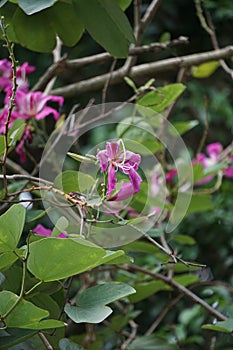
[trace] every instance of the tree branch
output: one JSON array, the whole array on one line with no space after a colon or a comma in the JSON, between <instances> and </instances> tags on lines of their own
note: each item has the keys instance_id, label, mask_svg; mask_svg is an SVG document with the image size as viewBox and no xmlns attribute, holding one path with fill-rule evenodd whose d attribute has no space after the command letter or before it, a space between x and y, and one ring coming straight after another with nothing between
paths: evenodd
<instances>
[{"instance_id":1,"label":"tree branch","mask_svg":"<svg viewBox=\"0 0 233 350\"><path fill-rule=\"evenodd\" d=\"M174 70L178 69L182 67L190 67L194 65L198 65L202 63L220 59L232 57L233 55L233 46L227 46L227 47L217 50L194 54L178 57L166 59L159 61L138 65L132 68L130 74L130 78L134 79L161 72L169 70ZM103 88L106 82L109 78L109 73L101 75L85 80L59 88L52 90L50 94L57 95L61 95L67 98L80 95L80 94L101 89ZM121 68L111 74L111 85L119 83L122 81L125 75L125 70Z\"/></svg>"},{"instance_id":2,"label":"tree branch","mask_svg":"<svg viewBox=\"0 0 233 350\"><path fill-rule=\"evenodd\" d=\"M161 280L167 284L168 285L182 293L196 303L200 305L211 314L219 320L224 321L228 319L227 317L208 304L202 299L194 293L174 280L167 277L159 273L154 273L148 270L138 266L130 264L125 264L127 265L120 265L119 268L128 271L137 271L141 273L143 273L152 277L152 278Z\"/></svg>"}]
</instances>

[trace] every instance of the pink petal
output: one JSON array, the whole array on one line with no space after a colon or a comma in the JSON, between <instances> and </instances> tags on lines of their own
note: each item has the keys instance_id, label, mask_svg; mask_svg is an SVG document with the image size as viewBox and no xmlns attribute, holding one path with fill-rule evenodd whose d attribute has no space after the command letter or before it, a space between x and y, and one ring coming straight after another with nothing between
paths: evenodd
<instances>
[{"instance_id":1,"label":"pink petal","mask_svg":"<svg viewBox=\"0 0 233 350\"><path fill-rule=\"evenodd\" d=\"M120 147L118 142L107 142L106 145L106 149L109 160L113 160L116 159L120 152Z\"/></svg>"},{"instance_id":2,"label":"pink petal","mask_svg":"<svg viewBox=\"0 0 233 350\"><path fill-rule=\"evenodd\" d=\"M33 229L33 232L41 236L45 236L50 237L52 233L52 230L48 229L46 229L43 225L39 224Z\"/></svg>"},{"instance_id":3,"label":"pink petal","mask_svg":"<svg viewBox=\"0 0 233 350\"><path fill-rule=\"evenodd\" d=\"M177 170L175 169L173 169L169 171L166 175L166 183L170 183L174 178L177 174Z\"/></svg>"},{"instance_id":4,"label":"pink petal","mask_svg":"<svg viewBox=\"0 0 233 350\"><path fill-rule=\"evenodd\" d=\"M124 200L131 197L134 193L134 189L131 183L129 182L122 184L119 191L112 197L107 200L110 201L119 201Z\"/></svg>"},{"instance_id":5,"label":"pink petal","mask_svg":"<svg viewBox=\"0 0 233 350\"><path fill-rule=\"evenodd\" d=\"M111 192L115 189L117 181L116 176L116 172L117 172L114 166L115 165L110 164L109 168L108 169L108 183L107 196L110 196Z\"/></svg>"},{"instance_id":6,"label":"pink petal","mask_svg":"<svg viewBox=\"0 0 233 350\"><path fill-rule=\"evenodd\" d=\"M217 160L222 150L222 147L221 143L217 142L215 143L209 144L206 148L207 153L212 159Z\"/></svg>"},{"instance_id":7,"label":"pink petal","mask_svg":"<svg viewBox=\"0 0 233 350\"><path fill-rule=\"evenodd\" d=\"M229 166L228 168L223 171L223 173L226 177L231 178L233 178L233 166Z\"/></svg>"},{"instance_id":8,"label":"pink petal","mask_svg":"<svg viewBox=\"0 0 233 350\"><path fill-rule=\"evenodd\" d=\"M55 120L58 120L60 116L60 115L56 110L51 107L45 106L41 112L37 114L36 113L35 119L38 120L39 120L43 119L49 115L52 114Z\"/></svg>"},{"instance_id":9,"label":"pink petal","mask_svg":"<svg viewBox=\"0 0 233 350\"><path fill-rule=\"evenodd\" d=\"M108 165L108 159L107 152L106 150L102 150L97 153L96 158L99 159L100 163L101 172L103 172L107 169Z\"/></svg>"},{"instance_id":10,"label":"pink petal","mask_svg":"<svg viewBox=\"0 0 233 350\"><path fill-rule=\"evenodd\" d=\"M129 178L134 190L134 193L138 192L140 189L140 184L142 181L141 177L139 176L137 172L132 169L129 173Z\"/></svg>"}]
</instances>

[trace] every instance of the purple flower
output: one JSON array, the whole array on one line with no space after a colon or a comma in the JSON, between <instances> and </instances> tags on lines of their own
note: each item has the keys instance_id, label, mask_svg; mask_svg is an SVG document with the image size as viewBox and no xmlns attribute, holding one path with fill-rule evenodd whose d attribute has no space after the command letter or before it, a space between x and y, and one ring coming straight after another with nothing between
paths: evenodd
<instances>
[{"instance_id":1,"label":"purple flower","mask_svg":"<svg viewBox=\"0 0 233 350\"><path fill-rule=\"evenodd\" d=\"M56 102L61 106L63 105L64 98L60 96L56 96L44 95L41 91L31 92L26 92L19 90L17 90L15 99L16 109L19 118L27 119L34 118L38 120L43 119L49 115L52 114L56 121L60 116L59 112L54 109L54 108L47 106L47 101Z\"/></svg>"},{"instance_id":2,"label":"purple flower","mask_svg":"<svg viewBox=\"0 0 233 350\"><path fill-rule=\"evenodd\" d=\"M52 230L48 229L46 229L43 225L39 224L33 229L33 233L38 234L36 235L50 237L52 236ZM64 232L60 233L57 237L58 238L66 238L69 236Z\"/></svg>"},{"instance_id":3,"label":"purple flower","mask_svg":"<svg viewBox=\"0 0 233 350\"><path fill-rule=\"evenodd\" d=\"M16 153L18 154L20 158L20 162L23 163L26 161L26 155L24 149L24 144L26 140L30 143L32 142L33 138L30 130L30 126L28 125L27 124L22 135L21 139L17 145L15 149Z\"/></svg>"},{"instance_id":4,"label":"purple flower","mask_svg":"<svg viewBox=\"0 0 233 350\"><path fill-rule=\"evenodd\" d=\"M101 172L108 170L108 181L107 196L110 197L113 190L115 190L117 182L116 174L118 170L119 171L129 176L130 183L126 183L122 185L118 193L110 200L121 200L125 199L138 192L140 188L140 184L142 180L137 172L141 159L141 155L125 150L121 151L120 146L120 141L116 142L106 142L106 149L98 152L96 157L99 159L100 163Z\"/></svg>"},{"instance_id":5,"label":"purple flower","mask_svg":"<svg viewBox=\"0 0 233 350\"><path fill-rule=\"evenodd\" d=\"M0 88L3 89L7 88L10 84L11 86L12 72L12 67L11 62L6 59L2 59L1 61L0 59Z\"/></svg>"},{"instance_id":6,"label":"purple flower","mask_svg":"<svg viewBox=\"0 0 233 350\"><path fill-rule=\"evenodd\" d=\"M200 164L202 165L204 169L206 169L216 164L221 160L220 156L223 150L221 143L217 142L215 143L209 144L206 148L206 152L208 156L202 153L199 153L195 159L193 160L193 164ZM215 175L210 175L203 178L205 179L200 180L195 183L196 185L200 185L208 183L213 179ZM223 173L226 177L233 178L233 167L231 166L230 166L223 170ZM231 161L232 157L230 157Z\"/></svg>"},{"instance_id":7,"label":"purple flower","mask_svg":"<svg viewBox=\"0 0 233 350\"><path fill-rule=\"evenodd\" d=\"M0 86L3 90L7 89L12 88L12 81L13 75L12 66L11 62L6 59L2 59L1 61L0 59ZM28 62L24 62L23 65L17 68L16 72L17 88L21 90L26 91L28 90L28 82L26 76L29 73L33 72L36 68L32 66L29 66Z\"/></svg>"},{"instance_id":8,"label":"purple flower","mask_svg":"<svg viewBox=\"0 0 233 350\"><path fill-rule=\"evenodd\" d=\"M23 65L18 68L17 67L16 75L17 85L17 89L23 90L24 91L28 91L28 87L29 87L28 81L26 75L34 71L35 69L35 67L28 64L28 62L24 62Z\"/></svg>"}]
</instances>

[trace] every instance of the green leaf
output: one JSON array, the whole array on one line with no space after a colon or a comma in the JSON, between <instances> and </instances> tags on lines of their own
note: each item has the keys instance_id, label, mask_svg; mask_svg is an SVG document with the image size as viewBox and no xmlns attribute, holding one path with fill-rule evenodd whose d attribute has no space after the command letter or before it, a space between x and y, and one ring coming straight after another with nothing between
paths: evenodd
<instances>
[{"instance_id":1,"label":"green leaf","mask_svg":"<svg viewBox=\"0 0 233 350\"><path fill-rule=\"evenodd\" d=\"M174 122L173 125L176 129L179 134L181 135L192 129L198 125L200 123L196 120L190 120L192 121L182 122ZM173 133L173 131L171 128L170 132Z\"/></svg>"},{"instance_id":2,"label":"green leaf","mask_svg":"<svg viewBox=\"0 0 233 350\"><path fill-rule=\"evenodd\" d=\"M18 0L18 4L21 9L28 15L31 15L35 13L45 9L52 6L56 0L39 0L35 1L27 0Z\"/></svg>"},{"instance_id":3,"label":"green leaf","mask_svg":"<svg viewBox=\"0 0 233 350\"><path fill-rule=\"evenodd\" d=\"M112 313L112 309L110 307L102 305L102 306L91 307L87 308L77 307L67 305L65 308L65 312L69 317L71 319L76 323L84 323L82 322L88 323L92 323L96 324L101 322L105 319Z\"/></svg>"},{"instance_id":4,"label":"green leaf","mask_svg":"<svg viewBox=\"0 0 233 350\"><path fill-rule=\"evenodd\" d=\"M18 141L20 141L24 131L25 127L26 124L24 120L20 118L19 118L17 119L16 119L10 129L9 134L10 141L10 145L13 144L13 145ZM8 142L9 144L9 141Z\"/></svg>"},{"instance_id":5,"label":"green leaf","mask_svg":"<svg viewBox=\"0 0 233 350\"><path fill-rule=\"evenodd\" d=\"M1 7L9 0L1 0L0 3L0 7Z\"/></svg>"},{"instance_id":6,"label":"green leaf","mask_svg":"<svg viewBox=\"0 0 233 350\"><path fill-rule=\"evenodd\" d=\"M66 230L69 224L69 221L63 216L61 216L56 223L56 224L52 232L52 237L56 237L57 236L62 232Z\"/></svg>"},{"instance_id":7,"label":"green leaf","mask_svg":"<svg viewBox=\"0 0 233 350\"><path fill-rule=\"evenodd\" d=\"M30 244L30 253L28 261L28 268L32 274L33 274L42 281L53 281L69 277L70 276L75 275L101 264L101 259L105 254L105 250L81 238L72 239L68 238L61 239L57 238L45 238ZM49 259L45 259L45 257L49 257Z\"/></svg>"},{"instance_id":8,"label":"green leaf","mask_svg":"<svg viewBox=\"0 0 233 350\"><path fill-rule=\"evenodd\" d=\"M160 87L155 90L149 92L140 98L138 99L137 103L140 105L150 108L154 111L158 112L162 112L163 111L182 94L186 87L183 84L179 83L173 83L175 84L170 84L163 87Z\"/></svg>"},{"instance_id":9,"label":"green leaf","mask_svg":"<svg viewBox=\"0 0 233 350\"><path fill-rule=\"evenodd\" d=\"M194 238L190 236L186 235L178 234L172 236L172 240L181 244L186 245L194 245L196 242Z\"/></svg>"},{"instance_id":10,"label":"green leaf","mask_svg":"<svg viewBox=\"0 0 233 350\"><path fill-rule=\"evenodd\" d=\"M28 210L26 213L26 222L32 222L37 220L41 218L46 215L46 211L42 210Z\"/></svg>"},{"instance_id":11,"label":"green leaf","mask_svg":"<svg viewBox=\"0 0 233 350\"><path fill-rule=\"evenodd\" d=\"M98 43L102 46L112 55L119 58L123 58L127 57L128 51L128 42L135 42L133 32L127 17L117 4L115 0L89 0L88 2L85 0L72 0L77 10L77 14L87 30L97 43Z\"/></svg>"},{"instance_id":12,"label":"green leaf","mask_svg":"<svg viewBox=\"0 0 233 350\"><path fill-rule=\"evenodd\" d=\"M106 256L101 259L103 265L104 264L123 264L132 262L132 258L128 256L126 256L124 251L122 250L119 250L115 251L108 251L106 252Z\"/></svg>"},{"instance_id":13,"label":"green leaf","mask_svg":"<svg viewBox=\"0 0 233 350\"><path fill-rule=\"evenodd\" d=\"M29 302L23 299L19 301L19 302L9 315L4 319L4 321L7 327L33 329L47 329L61 327L65 327L63 322L50 319L48 320L42 320L49 316L49 312L40 308ZM13 305L18 301L19 297L15 294L9 291L2 291L0 294L0 314L3 315L8 312Z\"/></svg>"},{"instance_id":14,"label":"green leaf","mask_svg":"<svg viewBox=\"0 0 233 350\"><path fill-rule=\"evenodd\" d=\"M198 66L193 66L192 69L192 76L196 78L206 78L213 74L217 69L219 66L219 62L217 61L210 61L212 62L207 62L202 64Z\"/></svg>"},{"instance_id":15,"label":"green leaf","mask_svg":"<svg viewBox=\"0 0 233 350\"><path fill-rule=\"evenodd\" d=\"M55 48L56 44L56 37L50 21L48 17L46 12L38 13L28 16L24 12L18 8L15 13L12 19L12 23L14 32L19 43L23 46L31 50L38 52L49 53Z\"/></svg>"},{"instance_id":16,"label":"green leaf","mask_svg":"<svg viewBox=\"0 0 233 350\"><path fill-rule=\"evenodd\" d=\"M22 233L24 225L25 219L26 209L20 204L16 204L11 207L11 208L7 210L7 212L0 216L0 253L8 252L10 251L14 251L16 248Z\"/></svg>"},{"instance_id":17,"label":"green leaf","mask_svg":"<svg viewBox=\"0 0 233 350\"><path fill-rule=\"evenodd\" d=\"M229 318L228 320L216 322L215 324L206 324L201 327L204 329L212 330L214 331L226 333L232 333L233 331L233 318Z\"/></svg>"},{"instance_id":18,"label":"green leaf","mask_svg":"<svg viewBox=\"0 0 233 350\"><path fill-rule=\"evenodd\" d=\"M13 252L8 252L0 254L0 270L3 271L9 268L18 258Z\"/></svg>"},{"instance_id":19,"label":"green leaf","mask_svg":"<svg viewBox=\"0 0 233 350\"><path fill-rule=\"evenodd\" d=\"M135 289L128 285L123 283L116 282L112 282L110 283L106 283L98 285L95 286L87 289L77 297L76 302L77 306L88 307L94 307L102 305L105 305L125 297L131 294L135 293Z\"/></svg>"},{"instance_id":20,"label":"green leaf","mask_svg":"<svg viewBox=\"0 0 233 350\"><path fill-rule=\"evenodd\" d=\"M82 23L78 19L74 9L73 5L68 3L56 2L57 3L48 10L48 15L50 19L51 25L64 44L64 45L71 46L75 45L79 41L83 34L84 29Z\"/></svg>"},{"instance_id":21,"label":"green leaf","mask_svg":"<svg viewBox=\"0 0 233 350\"><path fill-rule=\"evenodd\" d=\"M132 0L116 0L116 1L121 9L124 11L127 9L132 2Z\"/></svg>"},{"instance_id":22,"label":"green leaf","mask_svg":"<svg viewBox=\"0 0 233 350\"><path fill-rule=\"evenodd\" d=\"M75 343L70 341L70 340L66 338L59 340L59 346L60 350L83 350L83 348L79 346L79 345Z\"/></svg>"},{"instance_id":23,"label":"green leaf","mask_svg":"<svg viewBox=\"0 0 233 350\"><path fill-rule=\"evenodd\" d=\"M166 284L162 281L152 281L152 282L135 285L134 287L136 291L136 294L130 296L129 298L130 302L135 303L145 299L161 290L165 291L170 290L171 290L171 287Z\"/></svg>"},{"instance_id":24,"label":"green leaf","mask_svg":"<svg viewBox=\"0 0 233 350\"><path fill-rule=\"evenodd\" d=\"M177 346L174 344L170 344L166 341L168 340L164 340L153 335L149 335L149 336L136 337L136 339L132 341L128 347L128 350L174 350L178 350Z\"/></svg>"},{"instance_id":25,"label":"green leaf","mask_svg":"<svg viewBox=\"0 0 233 350\"><path fill-rule=\"evenodd\" d=\"M71 306L67 305L65 308L65 311L72 320L77 323L85 322L92 323L97 323L101 322L112 313L112 309L105 305L125 297L131 294L135 293L135 290L127 284L115 282L102 284L89 288L79 295L76 300L76 306Z\"/></svg>"},{"instance_id":26,"label":"green leaf","mask_svg":"<svg viewBox=\"0 0 233 350\"><path fill-rule=\"evenodd\" d=\"M54 183L54 187L55 187L62 190L66 193L75 192L83 192L90 189L95 183L95 179L91 176L85 173L78 171L67 170L56 177Z\"/></svg>"},{"instance_id":27,"label":"green leaf","mask_svg":"<svg viewBox=\"0 0 233 350\"><path fill-rule=\"evenodd\" d=\"M14 345L21 343L36 334L38 332L31 330L23 329L15 328L17 329L11 328L9 330L8 328L6 335L2 337L0 337L1 350L7 349L11 349Z\"/></svg>"},{"instance_id":28,"label":"green leaf","mask_svg":"<svg viewBox=\"0 0 233 350\"><path fill-rule=\"evenodd\" d=\"M189 207L187 211L187 215L191 213L198 212L202 211L209 210L213 209L212 197L208 194L193 194L191 200Z\"/></svg>"},{"instance_id":29,"label":"green leaf","mask_svg":"<svg viewBox=\"0 0 233 350\"><path fill-rule=\"evenodd\" d=\"M199 277L197 275L191 274L184 274L180 276L177 276L173 279L177 282L183 286L187 286L196 282L199 281Z\"/></svg>"}]
</instances>

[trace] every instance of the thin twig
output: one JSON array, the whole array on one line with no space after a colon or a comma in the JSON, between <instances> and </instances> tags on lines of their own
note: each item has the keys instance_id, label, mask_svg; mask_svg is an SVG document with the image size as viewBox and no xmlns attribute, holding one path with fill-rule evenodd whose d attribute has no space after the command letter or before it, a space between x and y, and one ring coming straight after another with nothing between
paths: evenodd
<instances>
[{"instance_id":1,"label":"thin twig","mask_svg":"<svg viewBox=\"0 0 233 350\"><path fill-rule=\"evenodd\" d=\"M206 12L206 16L208 25L211 30L209 33L214 49L219 49L219 46L217 38L215 29L213 24L212 19L209 12L207 10ZM233 69L232 69L229 67L228 66L224 60L220 59L219 62L224 71L231 76L232 80L233 78Z\"/></svg>"},{"instance_id":2,"label":"thin twig","mask_svg":"<svg viewBox=\"0 0 233 350\"><path fill-rule=\"evenodd\" d=\"M206 139L208 135L209 124L208 121L208 100L206 96L204 96L204 104L205 114L204 129L201 140L200 141L197 152L197 155L201 152L204 146Z\"/></svg>"},{"instance_id":3,"label":"thin twig","mask_svg":"<svg viewBox=\"0 0 233 350\"><path fill-rule=\"evenodd\" d=\"M39 333L38 331L38 335L42 341L44 345L46 350L53 350L53 347L52 346L47 339L44 334L40 331Z\"/></svg>"},{"instance_id":4,"label":"thin twig","mask_svg":"<svg viewBox=\"0 0 233 350\"><path fill-rule=\"evenodd\" d=\"M147 10L141 21L141 30L144 31L146 27L150 24L154 17L160 5L161 1L162 0L153 0L147 9Z\"/></svg>"}]
</instances>

